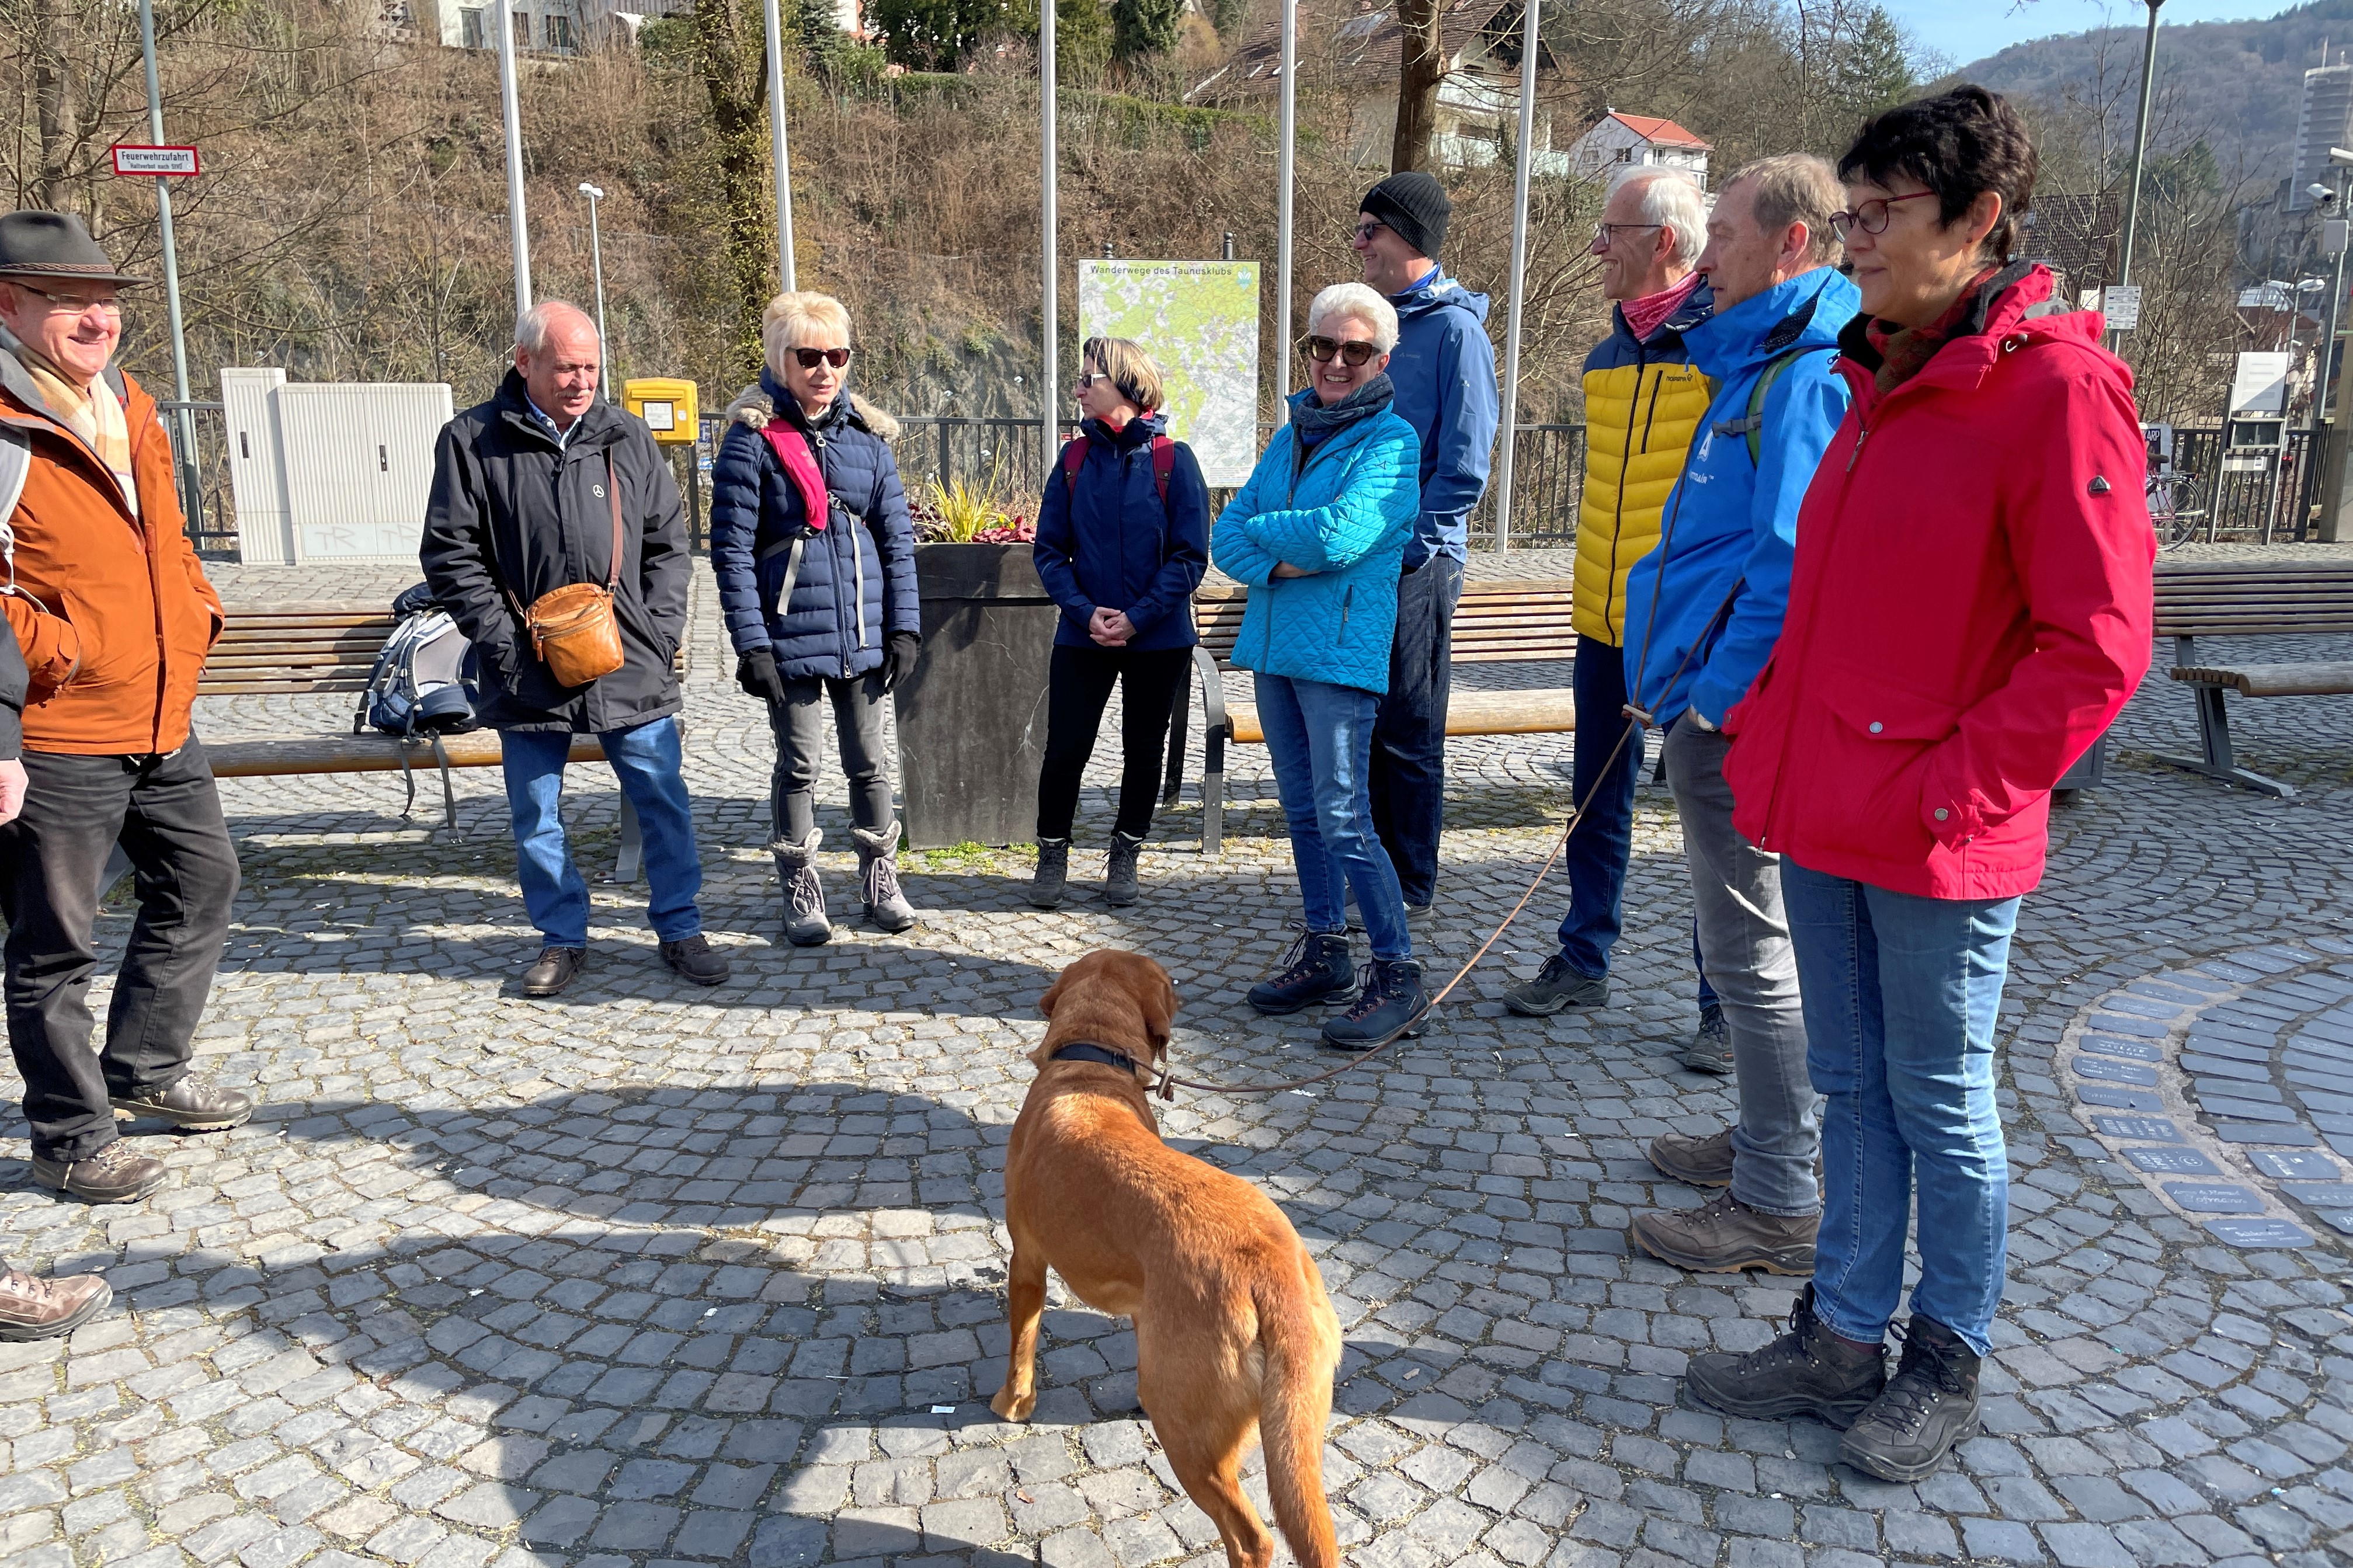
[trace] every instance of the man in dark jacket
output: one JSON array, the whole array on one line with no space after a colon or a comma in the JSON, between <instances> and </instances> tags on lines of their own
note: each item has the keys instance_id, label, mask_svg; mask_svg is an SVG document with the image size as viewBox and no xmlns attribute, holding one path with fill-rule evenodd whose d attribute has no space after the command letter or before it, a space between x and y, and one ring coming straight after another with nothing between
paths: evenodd
<instances>
[{"instance_id":1,"label":"man in dark jacket","mask_svg":"<svg viewBox=\"0 0 2353 1568\"><path fill-rule=\"evenodd\" d=\"M583 963L587 939L588 891L570 855L560 814L564 770L575 734L596 734L644 829L651 919L664 961L685 978L708 986L725 980L729 967L703 939L697 903L701 877L675 718L682 704L672 661L685 631L691 563L680 496L659 450L641 421L596 397L600 346L593 322L568 302L543 301L519 320L513 368L491 399L462 413L442 430L419 560L435 595L475 645L482 665L484 722L500 730L522 894L544 945L522 979L526 995L552 996L567 987ZM575 584L610 584L624 663L585 686L561 686L535 648L524 613L542 595Z\"/></svg>"},{"instance_id":2,"label":"man in dark jacket","mask_svg":"<svg viewBox=\"0 0 2353 1568\"><path fill-rule=\"evenodd\" d=\"M1442 817L1446 720L1451 687L1451 621L1461 587L1467 551L1467 518L1484 492L1497 426L1497 384L1493 346L1484 330L1489 300L1445 276L1438 261L1451 208L1440 182L1426 173L1406 172L1388 177L1365 195L1354 241L1366 284L1388 297L1399 314L1399 336L1387 371L1396 389L1394 411L1413 427L1420 442L1420 513L1405 554L1389 679L1377 716L1368 780L1375 826L1398 873L1409 917L1427 915L1433 906Z\"/></svg>"}]
</instances>

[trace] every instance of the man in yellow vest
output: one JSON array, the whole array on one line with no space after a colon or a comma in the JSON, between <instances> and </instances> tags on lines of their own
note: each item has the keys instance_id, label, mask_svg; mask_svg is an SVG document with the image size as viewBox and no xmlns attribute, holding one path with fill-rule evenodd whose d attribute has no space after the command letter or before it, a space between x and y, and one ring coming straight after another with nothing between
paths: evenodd
<instances>
[{"instance_id":1,"label":"man in yellow vest","mask_svg":"<svg viewBox=\"0 0 2353 1568\"><path fill-rule=\"evenodd\" d=\"M1615 300L1612 332L1590 352L1583 370L1588 458L1576 546L1572 620L1578 640L1573 677L1577 721L1572 789L1588 808L1563 857L1571 889L1569 910L1557 930L1560 946L1535 978L1506 992L1506 1005L1525 1016L1548 1016L1567 1007L1606 1005L1610 952L1620 933L1621 895L1630 851L1632 805L1641 755L1641 736L1630 736L1614 762L1609 761L1626 728L1625 612L1627 574L1660 542L1663 510L1713 393L1691 361L1681 334L1712 313L1712 293L1693 265L1705 243L1706 213L1698 184L1680 171L1640 166L1620 176L1609 197L1590 247L1599 262L1605 298ZM1729 1072L1729 1039L1703 978L1701 1036L1684 1060Z\"/></svg>"}]
</instances>

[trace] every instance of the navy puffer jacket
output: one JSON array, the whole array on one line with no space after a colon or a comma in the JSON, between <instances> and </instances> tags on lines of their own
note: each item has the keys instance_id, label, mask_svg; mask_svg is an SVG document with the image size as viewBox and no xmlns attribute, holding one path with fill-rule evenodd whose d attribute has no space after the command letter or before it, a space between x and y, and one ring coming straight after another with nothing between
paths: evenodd
<instances>
[{"instance_id":1,"label":"navy puffer jacket","mask_svg":"<svg viewBox=\"0 0 2353 1568\"><path fill-rule=\"evenodd\" d=\"M886 634L921 630L913 524L887 436L897 433L894 420L851 399L819 430L811 428L794 397L765 370L756 394L739 397L714 464L712 557L730 638L738 654L773 647L780 672L788 679L853 677L881 668ZM801 495L759 427L767 415L764 401L803 433L837 504L825 528L809 529ZM777 604L794 537L807 535L789 605Z\"/></svg>"},{"instance_id":2,"label":"navy puffer jacket","mask_svg":"<svg viewBox=\"0 0 2353 1568\"><path fill-rule=\"evenodd\" d=\"M1207 569L1209 499L1196 458L1186 443L1175 442L1166 504L1160 498L1149 442L1166 432L1166 416L1155 413L1139 417L1116 433L1095 418L1082 423L1088 446L1078 474L1069 477L1060 462L1044 483L1032 557L1039 578L1064 613L1055 639L1060 646L1094 647L1088 623L1098 606L1126 614L1136 632L1127 646L1139 651L1187 647L1198 642L1189 600Z\"/></svg>"}]
</instances>

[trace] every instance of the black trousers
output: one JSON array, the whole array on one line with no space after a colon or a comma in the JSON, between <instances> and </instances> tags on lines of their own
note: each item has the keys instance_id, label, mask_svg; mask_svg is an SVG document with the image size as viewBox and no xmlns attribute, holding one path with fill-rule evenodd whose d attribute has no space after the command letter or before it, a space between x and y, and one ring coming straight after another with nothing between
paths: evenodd
<instances>
[{"instance_id":1,"label":"black trousers","mask_svg":"<svg viewBox=\"0 0 2353 1568\"><path fill-rule=\"evenodd\" d=\"M1048 742L1040 775L1037 832L1041 838L1067 838L1071 832L1083 771L1091 758L1114 681L1119 683L1123 700L1123 770L1115 829L1137 839L1146 836L1153 819L1176 693L1192 667L1192 648L1138 650L1056 645L1050 660Z\"/></svg>"},{"instance_id":2,"label":"black trousers","mask_svg":"<svg viewBox=\"0 0 2353 1568\"><path fill-rule=\"evenodd\" d=\"M142 1094L167 1088L184 1075L226 937L240 873L206 752L194 737L178 751L164 756L90 756L26 752L28 793L21 816L0 830L0 910L10 925L5 945L5 997L10 1047L26 1088L24 1108L35 1152L48 1158L86 1159L116 1137L110 1095ZM102 1051L94 1051L88 994L96 965L92 939L102 871L118 840L135 870L139 908L114 986Z\"/></svg>"},{"instance_id":3,"label":"black trousers","mask_svg":"<svg viewBox=\"0 0 2353 1568\"><path fill-rule=\"evenodd\" d=\"M1462 584L1463 563L1440 554L1401 579L1388 688L1377 710L1368 777L1374 826L1394 866L1408 905L1428 905L1434 897L1444 810L1445 727L1451 689L1451 626Z\"/></svg>"}]
</instances>

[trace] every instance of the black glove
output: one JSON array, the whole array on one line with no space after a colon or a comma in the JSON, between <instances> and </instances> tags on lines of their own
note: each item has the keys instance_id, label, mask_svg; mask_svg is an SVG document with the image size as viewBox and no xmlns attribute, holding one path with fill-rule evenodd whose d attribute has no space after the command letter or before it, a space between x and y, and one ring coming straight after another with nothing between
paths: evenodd
<instances>
[{"instance_id":1,"label":"black glove","mask_svg":"<svg viewBox=\"0 0 2353 1568\"><path fill-rule=\"evenodd\" d=\"M921 640L919 634L912 631L899 631L887 634L884 666L884 691L892 691L901 681L912 674L916 666Z\"/></svg>"},{"instance_id":2,"label":"black glove","mask_svg":"<svg viewBox=\"0 0 2353 1568\"><path fill-rule=\"evenodd\" d=\"M783 705L786 700L785 682L779 671L773 649L763 647L739 655L736 677L739 687L748 695L763 700L772 707Z\"/></svg>"}]
</instances>

